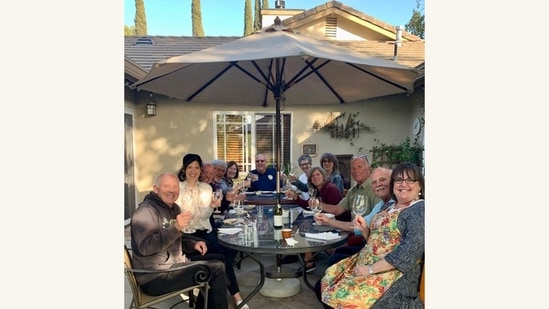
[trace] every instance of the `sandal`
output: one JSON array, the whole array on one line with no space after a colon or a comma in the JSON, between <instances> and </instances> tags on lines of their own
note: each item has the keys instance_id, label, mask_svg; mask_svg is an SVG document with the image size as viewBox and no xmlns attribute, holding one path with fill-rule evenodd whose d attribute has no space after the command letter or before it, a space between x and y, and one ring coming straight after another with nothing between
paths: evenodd
<instances>
[{"instance_id":1,"label":"sandal","mask_svg":"<svg viewBox=\"0 0 549 309\"><path fill-rule=\"evenodd\" d=\"M250 309L248 305L246 304L245 304L240 308L243 309ZM242 300L240 300L236 302L236 304L237 306L241 304L242 302Z\"/></svg>"}]
</instances>

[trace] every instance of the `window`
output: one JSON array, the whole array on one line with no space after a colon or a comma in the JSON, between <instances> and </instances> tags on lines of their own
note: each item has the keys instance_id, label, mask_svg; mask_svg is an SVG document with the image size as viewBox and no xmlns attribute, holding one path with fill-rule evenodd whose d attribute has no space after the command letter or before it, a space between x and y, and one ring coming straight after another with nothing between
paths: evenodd
<instances>
[{"instance_id":1,"label":"window","mask_svg":"<svg viewBox=\"0 0 549 309\"><path fill-rule=\"evenodd\" d=\"M217 153L216 158L228 161L234 160L238 163L242 171L248 171L252 169L256 153L264 153L267 157L268 164L274 165L276 156L275 149L276 132L275 113L260 113L246 112L242 113L228 112L219 112L214 114L216 129L215 148ZM281 155L282 163L291 161L291 114L287 113L281 113L282 122L281 123Z\"/></svg>"}]
</instances>

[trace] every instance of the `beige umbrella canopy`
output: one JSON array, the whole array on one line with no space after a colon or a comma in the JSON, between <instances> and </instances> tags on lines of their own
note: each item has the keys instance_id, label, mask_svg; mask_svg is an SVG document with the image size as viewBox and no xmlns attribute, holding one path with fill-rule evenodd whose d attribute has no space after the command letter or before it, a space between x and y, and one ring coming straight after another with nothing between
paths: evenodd
<instances>
[{"instance_id":1,"label":"beige umbrella canopy","mask_svg":"<svg viewBox=\"0 0 549 309\"><path fill-rule=\"evenodd\" d=\"M313 39L286 31L261 32L227 43L184 55L173 57L155 65L145 77L131 86L133 87L188 101L214 103L229 103L272 106L278 97L284 99L286 104L324 104L343 103L400 93L413 92L413 83L419 73L415 70L401 65L395 62L374 57L342 48L328 42Z\"/></svg>"},{"instance_id":2,"label":"beige umbrella canopy","mask_svg":"<svg viewBox=\"0 0 549 309\"><path fill-rule=\"evenodd\" d=\"M282 100L285 105L298 104L325 104L344 103L388 95L413 92L413 84L419 73L414 69L403 66L395 62L374 57L342 48L328 42L302 36L275 27L223 44L180 56L173 57L154 65L150 72L142 79L133 84L132 88L148 91L187 101L247 105L276 106L276 163L279 170L281 152L280 147L280 105Z\"/></svg>"}]
</instances>

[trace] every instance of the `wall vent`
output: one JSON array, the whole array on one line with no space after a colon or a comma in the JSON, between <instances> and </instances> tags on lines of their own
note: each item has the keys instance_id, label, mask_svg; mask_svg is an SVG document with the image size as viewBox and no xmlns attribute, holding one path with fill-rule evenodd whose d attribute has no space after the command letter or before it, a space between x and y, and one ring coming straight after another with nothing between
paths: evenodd
<instances>
[{"instance_id":1,"label":"wall vent","mask_svg":"<svg viewBox=\"0 0 549 309\"><path fill-rule=\"evenodd\" d=\"M329 16L327 17L326 18L325 33L325 37L334 38L336 38L337 30L337 17L333 16Z\"/></svg>"},{"instance_id":2,"label":"wall vent","mask_svg":"<svg viewBox=\"0 0 549 309\"><path fill-rule=\"evenodd\" d=\"M136 42L135 41L134 46L137 45L154 45L154 43L151 38L143 37L142 38L138 38Z\"/></svg>"}]
</instances>

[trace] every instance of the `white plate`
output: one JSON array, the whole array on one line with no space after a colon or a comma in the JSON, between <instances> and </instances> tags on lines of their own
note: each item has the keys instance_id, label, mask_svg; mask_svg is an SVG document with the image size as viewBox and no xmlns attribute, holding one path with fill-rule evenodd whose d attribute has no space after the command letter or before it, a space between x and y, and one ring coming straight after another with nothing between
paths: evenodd
<instances>
[{"instance_id":1,"label":"white plate","mask_svg":"<svg viewBox=\"0 0 549 309\"><path fill-rule=\"evenodd\" d=\"M227 234L235 234L241 231L243 229L239 228L218 228L218 232L220 233Z\"/></svg>"},{"instance_id":2,"label":"white plate","mask_svg":"<svg viewBox=\"0 0 549 309\"><path fill-rule=\"evenodd\" d=\"M255 208L257 206L255 205L249 204L251 205L245 205L243 206L245 210L251 210Z\"/></svg>"}]
</instances>

